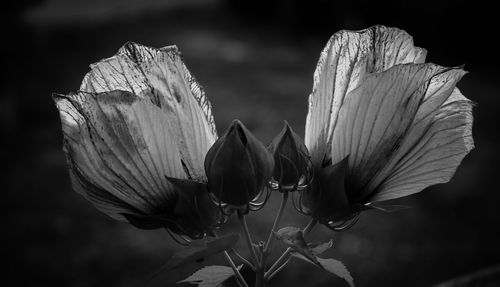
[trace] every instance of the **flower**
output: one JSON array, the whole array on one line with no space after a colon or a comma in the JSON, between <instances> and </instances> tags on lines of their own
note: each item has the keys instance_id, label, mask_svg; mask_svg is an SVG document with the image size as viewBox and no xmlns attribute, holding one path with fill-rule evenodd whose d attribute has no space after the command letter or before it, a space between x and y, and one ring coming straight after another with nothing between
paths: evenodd
<instances>
[{"instance_id":1,"label":"flower","mask_svg":"<svg viewBox=\"0 0 500 287\"><path fill-rule=\"evenodd\" d=\"M273 159L261 142L238 120L234 120L225 132L223 136L218 139L210 149L207 154L205 160L205 170L208 178L209 190L218 204L222 207L227 206L227 213L232 213L235 209L244 214L254 207L259 206L256 202L262 193L263 188L271 178L274 164Z\"/></svg>"},{"instance_id":2,"label":"flower","mask_svg":"<svg viewBox=\"0 0 500 287\"><path fill-rule=\"evenodd\" d=\"M292 129L285 120L284 127L280 133L272 142L268 148L273 155L275 164L273 173L273 177L277 184L280 191L294 191L301 185L307 184L309 176L309 166L308 168L309 155L308 151L302 140Z\"/></svg>"},{"instance_id":3,"label":"flower","mask_svg":"<svg viewBox=\"0 0 500 287\"><path fill-rule=\"evenodd\" d=\"M128 42L112 57L91 65L91 71L86 75L78 92L65 95L53 95L60 114L64 139L64 148L69 166L73 188L95 205L97 209L117 220L130 223L140 228L166 228L179 235L197 238L204 236L217 221L219 211L209 200L206 184L207 180L203 168L204 156L217 137L210 105L201 88L190 74L183 62L180 53L175 46L155 49Z\"/></svg>"},{"instance_id":4,"label":"flower","mask_svg":"<svg viewBox=\"0 0 500 287\"><path fill-rule=\"evenodd\" d=\"M414 46L412 37L402 30L380 26L375 26L358 32L341 31L333 35L322 52L315 72L313 90L309 98L309 109L307 118L305 142L310 152L315 175L315 182L310 190L303 192L303 206L306 211L328 225L352 219L362 210L376 207L372 204L416 193L431 185L448 182L464 157L474 147L472 136L472 104L455 86L465 73L461 67L448 68L425 62L426 50ZM340 183L338 178L345 178Z\"/></svg>"}]
</instances>

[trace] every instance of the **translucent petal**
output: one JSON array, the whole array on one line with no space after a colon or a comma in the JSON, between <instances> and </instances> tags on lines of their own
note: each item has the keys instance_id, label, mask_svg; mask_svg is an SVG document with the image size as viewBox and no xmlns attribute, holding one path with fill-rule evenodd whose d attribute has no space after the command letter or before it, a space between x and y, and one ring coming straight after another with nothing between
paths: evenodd
<instances>
[{"instance_id":1,"label":"translucent petal","mask_svg":"<svg viewBox=\"0 0 500 287\"><path fill-rule=\"evenodd\" d=\"M348 96L349 92L356 88L363 79L366 73L379 72L386 70L395 65L406 63L421 63L425 61L426 50L413 46L412 37L402 30L380 26L375 26L368 29L359 31L340 31L332 36L321 53L314 75L313 90L309 98L309 109L306 124L305 142L311 153L312 161L318 165L325 161L330 161L329 154L331 147L332 137L337 125L339 111Z\"/></svg>"},{"instance_id":2,"label":"translucent petal","mask_svg":"<svg viewBox=\"0 0 500 287\"><path fill-rule=\"evenodd\" d=\"M124 90L98 94L81 93L68 95L58 95L54 97L60 113L64 136L64 147L69 164L74 188L95 204L97 208L118 220L125 221L121 213L138 214L165 213L175 202L176 195L172 190L171 184L166 177L171 177L184 179L188 177L183 169L179 150L174 140L167 116L157 107Z\"/></svg>"},{"instance_id":3,"label":"translucent petal","mask_svg":"<svg viewBox=\"0 0 500 287\"><path fill-rule=\"evenodd\" d=\"M465 73L461 68L453 68L442 72L434 76L430 82L423 100L419 107L411 126L398 148L394 151L386 165L373 178L365 189L365 194L375 190L387 177L391 175L404 159L404 157L411 153L414 148L419 144L421 139L425 134L432 123L433 119L440 110L443 103L449 99L453 92L457 83Z\"/></svg>"},{"instance_id":4,"label":"translucent petal","mask_svg":"<svg viewBox=\"0 0 500 287\"><path fill-rule=\"evenodd\" d=\"M412 131L409 135L415 143L410 150L405 153L393 168L389 176L381 185L370 201L383 201L416 193L431 185L448 182L454 174L461 161L468 152L474 148L472 136L472 125L473 121L472 112L473 104L461 94L459 90L455 88L452 93L433 115L427 125L421 121L412 127Z\"/></svg>"},{"instance_id":5,"label":"translucent petal","mask_svg":"<svg viewBox=\"0 0 500 287\"><path fill-rule=\"evenodd\" d=\"M338 162L349 156L347 181L350 186L350 198L355 198L360 194L352 194L360 192L377 173L386 165L393 153L397 151L416 115L420 105L423 100L431 79L436 75L443 72L445 68L430 64L406 64L395 66L385 71L378 73L368 74L362 84L351 92L339 112L337 128L334 133L332 144L332 162Z\"/></svg>"},{"instance_id":6,"label":"translucent petal","mask_svg":"<svg viewBox=\"0 0 500 287\"><path fill-rule=\"evenodd\" d=\"M150 101L155 105L161 108L167 116L175 139L180 150L186 168L194 180L205 180L202 166L204 156L217 137L216 131L210 104L202 88L196 81L182 61L182 57L176 46L170 46L160 49L156 49L132 43L127 43L112 57L91 65L91 70L85 77L80 89L89 92L102 92L114 90L123 90L131 92Z\"/></svg>"}]
</instances>

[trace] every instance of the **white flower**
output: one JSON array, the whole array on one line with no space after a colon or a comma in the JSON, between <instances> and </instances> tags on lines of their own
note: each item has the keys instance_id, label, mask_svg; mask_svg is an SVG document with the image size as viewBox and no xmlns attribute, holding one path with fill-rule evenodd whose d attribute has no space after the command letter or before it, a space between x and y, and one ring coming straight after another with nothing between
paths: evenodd
<instances>
[{"instance_id":1,"label":"white flower","mask_svg":"<svg viewBox=\"0 0 500 287\"><path fill-rule=\"evenodd\" d=\"M343 220L368 207L371 203L393 199L419 192L428 186L449 181L463 158L474 147L472 136L472 102L465 98L455 86L465 73L461 67L448 68L425 62L426 51L413 45L412 37L402 30L380 26L375 26L361 31L341 31L333 35L322 52L314 76L314 85L309 101L305 140L321 187L311 191L306 201L320 201L323 209L330 207L330 211L316 211L321 208L309 203L310 212L320 214L324 221ZM326 184L328 175L335 171L326 171L345 160L337 173L346 175L342 187L333 189ZM312 199L322 192L328 195L329 200Z\"/></svg>"},{"instance_id":2,"label":"white flower","mask_svg":"<svg viewBox=\"0 0 500 287\"><path fill-rule=\"evenodd\" d=\"M128 42L112 57L91 65L91 71L85 76L79 92L66 95L53 95L60 113L64 137L64 148L69 164L73 188L94 204L99 210L120 221L129 222L143 228L166 227L177 233L198 238L213 221L216 213L207 206L201 207L201 220L193 209L198 208L202 201L209 202L206 190L206 179L203 162L206 153L217 137L210 104L201 88L190 74L183 62L176 46L155 49Z\"/></svg>"}]
</instances>

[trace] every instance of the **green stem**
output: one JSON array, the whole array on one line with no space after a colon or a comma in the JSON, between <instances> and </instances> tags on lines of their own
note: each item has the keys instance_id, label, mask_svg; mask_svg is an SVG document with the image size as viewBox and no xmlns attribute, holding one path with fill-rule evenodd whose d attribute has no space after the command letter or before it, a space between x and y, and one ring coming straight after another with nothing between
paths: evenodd
<instances>
[{"instance_id":1,"label":"green stem","mask_svg":"<svg viewBox=\"0 0 500 287\"><path fill-rule=\"evenodd\" d=\"M289 260L290 253L293 249L289 246L285 251L276 261L269 269L265 274L264 277L268 280L276 275L275 271L280 270L288 263L288 258ZM317 222L315 219L311 219L304 229L303 230L303 234L305 235L309 233L315 225ZM284 263L282 262L285 261Z\"/></svg>"},{"instance_id":2,"label":"green stem","mask_svg":"<svg viewBox=\"0 0 500 287\"><path fill-rule=\"evenodd\" d=\"M317 221L316 219L311 219L303 230L303 232L304 236L308 234L313 228L316 225Z\"/></svg>"},{"instance_id":3,"label":"green stem","mask_svg":"<svg viewBox=\"0 0 500 287\"><path fill-rule=\"evenodd\" d=\"M237 279L238 285L241 287L249 287L248 285L241 274L230 256L227 251L224 251L223 253L234 272Z\"/></svg>"},{"instance_id":4,"label":"green stem","mask_svg":"<svg viewBox=\"0 0 500 287\"><path fill-rule=\"evenodd\" d=\"M270 277L276 270L281 269L284 267L282 263L284 261L286 262L288 259L290 251L291 253L292 248L290 247L286 249L286 250L274 263L268 270L265 274L264 277L267 279L271 278Z\"/></svg>"},{"instance_id":5,"label":"green stem","mask_svg":"<svg viewBox=\"0 0 500 287\"><path fill-rule=\"evenodd\" d=\"M278 273L284 268L286 267L287 263L291 260L291 256L288 256L288 257L284 263L280 266L275 269L271 274L268 274L268 277L264 277L267 279L265 280L270 280Z\"/></svg>"},{"instance_id":6,"label":"green stem","mask_svg":"<svg viewBox=\"0 0 500 287\"><path fill-rule=\"evenodd\" d=\"M259 266L256 271L256 274L255 287L265 287L266 280L265 277L265 267L263 266Z\"/></svg>"},{"instance_id":7,"label":"green stem","mask_svg":"<svg viewBox=\"0 0 500 287\"><path fill-rule=\"evenodd\" d=\"M246 240L248 247L249 248L251 253L254 260L254 263L257 269L260 267L260 262L258 257L253 246L253 244L248 227L244 214L242 214L238 212L238 218L242 226Z\"/></svg>"},{"instance_id":8,"label":"green stem","mask_svg":"<svg viewBox=\"0 0 500 287\"><path fill-rule=\"evenodd\" d=\"M254 271L256 270L256 268L253 264L240 254L239 255L238 251L233 248L231 251L233 252L235 256L239 258L240 260Z\"/></svg>"},{"instance_id":9,"label":"green stem","mask_svg":"<svg viewBox=\"0 0 500 287\"><path fill-rule=\"evenodd\" d=\"M248 285L239 271L234 262L226 250L223 253L230 266L235 274L239 286L242 287L248 287ZM211 234L215 237L218 238L218 235L215 230L212 230Z\"/></svg>"},{"instance_id":10,"label":"green stem","mask_svg":"<svg viewBox=\"0 0 500 287\"><path fill-rule=\"evenodd\" d=\"M284 190L281 203L276 217L275 218L272 228L265 245L264 250L264 260L265 262L265 258L272 246L274 235L275 232L281 219L287 202L288 196L288 192Z\"/></svg>"}]
</instances>

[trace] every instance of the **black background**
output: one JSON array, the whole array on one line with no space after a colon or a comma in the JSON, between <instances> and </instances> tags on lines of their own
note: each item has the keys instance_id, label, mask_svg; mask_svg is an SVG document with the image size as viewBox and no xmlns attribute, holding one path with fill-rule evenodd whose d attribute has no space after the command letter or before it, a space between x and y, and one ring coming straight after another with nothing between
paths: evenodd
<instances>
[{"instance_id":1,"label":"black background","mask_svg":"<svg viewBox=\"0 0 500 287\"><path fill-rule=\"evenodd\" d=\"M129 40L156 47L176 44L184 54L187 65L205 89L213 105L216 123L221 133L233 118L239 118L266 144L278 133L285 118L303 136L308 96L312 86L312 75L320 52L330 35L341 29L363 29L377 23L402 28L414 37L416 45L428 49L428 61L447 66L464 65L469 73L458 85L465 96L477 103L473 131L476 147L465 159L450 183L427 188L424 192L396 201L414 208L391 214L367 211L352 230L336 234L319 227L311 235L312 240L334 239L334 247L327 255L343 261L350 270L358 286L427 286L500 263L500 251L498 229L500 191L497 186L499 157L498 73L495 65L498 52L495 9L463 1L373 1L369 2L327 1L234 1L128 1L40 0L36 1L6 1L2 10L2 87L0 109L2 139L1 158L3 172L2 205L8 222L3 232L5 250L3 256L8 265L4 279L12 286L171 286L204 264L225 264L220 256L147 280L177 247L164 231L143 231L114 221L97 211L80 196L72 191L62 148L62 137L58 113L51 99L51 92L65 93L77 90L89 64L114 54L121 45ZM272 281L271 286L342 286L343 282L305 263L292 261L287 269ZM251 216L249 223L256 240L264 240L279 200L274 196L264 210ZM303 225L307 220L290 208L285 215L284 224ZM224 230L238 228L233 221ZM244 268L243 273L250 278L251 274Z\"/></svg>"}]
</instances>

